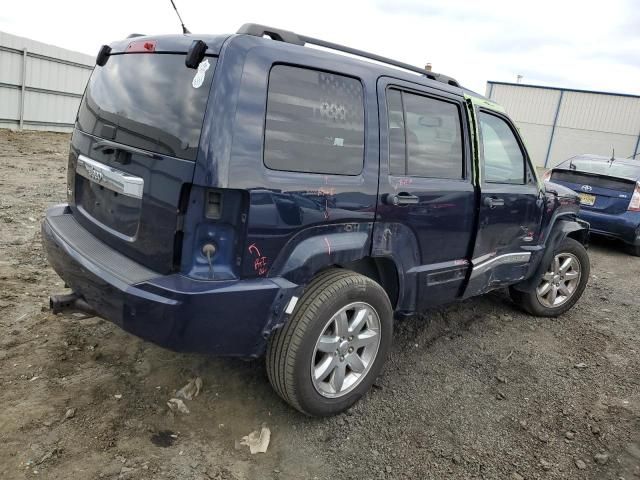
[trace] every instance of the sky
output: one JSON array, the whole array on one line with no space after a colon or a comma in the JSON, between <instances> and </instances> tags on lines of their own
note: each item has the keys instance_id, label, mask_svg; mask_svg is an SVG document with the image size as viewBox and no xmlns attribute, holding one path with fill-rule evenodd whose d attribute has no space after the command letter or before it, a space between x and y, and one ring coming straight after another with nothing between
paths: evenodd
<instances>
[{"instance_id":1,"label":"sky","mask_svg":"<svg viewBox=\"0 0 640 480\"><path fill-rule=\"evenodd\" d=\"M234 33L244 22L260 23L347 45L419 66L432 62L433 70L454 77L463 85L484 94L487 80L515 82L517 74L524 76L521 83L634 94L640 94L640 0L575 1L571 0L445 0L353 0L304 2L291 0L237 0L233 1L174 0L189 30L194 33ZM5 0L0 11L0 30L95 56L101 45L134 33L155 34L181 32L179 22L169 0L29 0L11 1Z\"/></svg>"}]
</instances>

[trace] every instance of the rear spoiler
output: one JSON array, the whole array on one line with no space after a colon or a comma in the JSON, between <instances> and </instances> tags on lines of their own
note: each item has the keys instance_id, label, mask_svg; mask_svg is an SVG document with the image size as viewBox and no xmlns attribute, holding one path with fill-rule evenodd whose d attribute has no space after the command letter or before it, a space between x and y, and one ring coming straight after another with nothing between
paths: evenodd
<instances>
[{"instance_id":1,"label":"rear spoiler","mask_svg":"<svg viewBox=\"0 0 640 480\"><path fill-rule=\"evenodd\" d=\"M166 53L185 54L188 56L191 51L194 52L191 60L187 66L190 68L196 68L204 56L208 56L215 57L219 54L223 44L228 39L230 35L212 35L208 34L200 35L195 35L191 34L185 35L163 35L143 36L138 34L134 34L125 39L113 42L108 45L102 45L96 58L96 66L103 66L108 62L108 58L113 55L123 54L132 52L129 48L132 43L143 45L146 43L153 44L153 51L156 53ZM135 49L139 52L143 52L143 49ZM194 60L201 58L196 64ZM204 55L202 55L202 50L205 50Z\"/></svg>"}]
</instances>

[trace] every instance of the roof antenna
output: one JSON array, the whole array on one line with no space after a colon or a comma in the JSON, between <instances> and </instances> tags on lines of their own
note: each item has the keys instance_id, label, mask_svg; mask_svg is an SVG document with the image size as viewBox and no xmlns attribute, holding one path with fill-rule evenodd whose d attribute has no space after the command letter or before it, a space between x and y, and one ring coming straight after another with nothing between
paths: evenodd
<instances>
[{"instance_id":1,"label":"roof antenna","mask_svg":"<svg viewBox=\"0 0 640 480\"><path fill-rule=\"evenodd\" d=\"M615 159L615 147L612 147L612 155L609 164L609 166L610 168Z\"/></svg>"},{"instance_id":2,"label":"roof antenna","mask_svg":"<svg viewBox=\"0 0 640 480\"><path fill-rule=\"evenodd\" d=\"M173 7L180 21L182 27L183 33L184 34L190 34L191 32L186 28L178 11L173 0L170 0Z\"/></svg>"}]
</instances>

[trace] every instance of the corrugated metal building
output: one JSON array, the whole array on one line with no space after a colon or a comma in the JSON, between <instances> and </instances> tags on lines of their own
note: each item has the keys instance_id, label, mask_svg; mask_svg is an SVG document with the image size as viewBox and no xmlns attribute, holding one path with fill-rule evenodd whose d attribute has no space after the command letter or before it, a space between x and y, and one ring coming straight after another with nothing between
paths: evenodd
<instances>
[{"instance_id":1,"label":"corrugated metal building","mask_svg":"<svg viewBox=\"0 0 640 480\"><path fill-rule=\"evenodd\" d=\"M486 96L502 105L518 126L535 164L541 167L552 167L574 155L585 153L611 155L614 148L616 157L625 158L640 152L640 96L510 83L488 81Z\"/></svg>"},{"instance_id":2,"label":"corrugated metal building","mask_svg":"<svg viewBox=\"0 0 640 480\"><path fill-rule=\"evenodd\" d=\"M29 39L0 32L0 128L20 128L59 131L71 131L80 100L95 62L95 57L38 42Z\"/></svg>"}]
</instances>

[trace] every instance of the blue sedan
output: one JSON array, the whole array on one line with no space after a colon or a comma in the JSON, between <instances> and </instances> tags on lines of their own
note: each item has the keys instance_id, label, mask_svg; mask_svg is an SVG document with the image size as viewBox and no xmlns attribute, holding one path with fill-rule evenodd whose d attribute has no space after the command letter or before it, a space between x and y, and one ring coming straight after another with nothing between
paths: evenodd
<instances>
[{"instance_id":1,"label":"blue sedan","mask_svg":"<svg viewBox=\"0 0 640 480\"><path fill-rule=\"evenodd\" d=\"M579 217L591 224L591 232L620 240L628 245L632 254L640 257L640 160L611 158L595 155L579 155L565 161L546 173L543 179L571 188L579 194L581 206Z\"/></svg>"}]
</instances>

